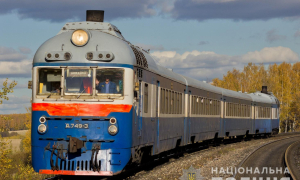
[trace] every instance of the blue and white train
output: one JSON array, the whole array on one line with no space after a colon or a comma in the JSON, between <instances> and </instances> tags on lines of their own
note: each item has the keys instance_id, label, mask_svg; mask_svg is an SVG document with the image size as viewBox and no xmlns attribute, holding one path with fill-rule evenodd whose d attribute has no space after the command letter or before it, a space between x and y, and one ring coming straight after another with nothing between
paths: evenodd
<instances>
[{"instance_id":1,"label":"blue and white train","mask_svg":"<svg viewBox=\"0 0 300 180\"><path fill-rule=\"evenodd\" d=\"M112 24L103 22L103 11L87 11L87 21L66 23L57 35L43 43L37 51L33 59L32 80L32 161L34 170L42 174L79 175L111 176L119 173L128 165L135 163L141 163L145 155L152 156L171 150L206 140L221 139L228 137L262 134L268 134L279 131L279 103L274 95L265 91L247 94L224 89L175 73L157 64L149 52L133 45L123 37L120 31Z\"/></svg>"}]
</instances>

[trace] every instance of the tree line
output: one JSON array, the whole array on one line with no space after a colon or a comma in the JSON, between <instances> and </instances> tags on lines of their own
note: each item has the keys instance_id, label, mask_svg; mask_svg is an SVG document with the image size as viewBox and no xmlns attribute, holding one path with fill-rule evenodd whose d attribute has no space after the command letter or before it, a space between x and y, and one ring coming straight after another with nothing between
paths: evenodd
<instances>
[{"instance_id":1,"label":"tree line","mask_svg":"<svg viewBox=\"0 0 300 180\"><path fill-rule=\"evenodd\" d=\"M0 115L0 129L11 130L9 131L23 130L27 130L27 128L25 124L26 122L26 114L10 114L8 115Z\"/></svg>"},{"instance_id":2,"label":"tree line","mask_svg":"<svg viewBox=\"0 0 300 180\"><path fill-rule=\"evenodd\" d=\"M223 79L219 79L217 78L213 79L213 85L235 91L240 91L244 93L252 93L257 91L261 91L262 86L268 86L268 92L272 92L278 99L280 103L280 128L281 132L285 132L292 131L299 127L300 115L300 78L300 62L293 64L284 62L280 64L265 65L261 64L257 65L253 63L248 63L241 72L235 68L231 71L228 71L226 75L223 76Z\"/></svg>"}]
</instances>

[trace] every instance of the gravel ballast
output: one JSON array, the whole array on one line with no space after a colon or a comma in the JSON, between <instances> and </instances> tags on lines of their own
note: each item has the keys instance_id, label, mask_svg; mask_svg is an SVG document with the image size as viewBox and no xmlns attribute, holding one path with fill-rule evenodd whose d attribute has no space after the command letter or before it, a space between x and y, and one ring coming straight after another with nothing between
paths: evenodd
<instances>
[{"instance_id":1,"label":"gravel ballast","mask_svg":"<svg viewBox=\"0 0 300 180\"><path fill-rule=\"evenodd\" d=\"M223 145L215 147L211 147L207 149L185 154L184 156L177 158L171 158L166 162L149 170L144 170L137 173L133 176L131 176L125 179L139 180L146 179L157 179L161 180L178 179L183 175L183 170L188 169L192 166L196 169L201 168L200 172L204 179L210 179L213 177L223 177L223 179L233 176L231 172L226 172L227 167L228 169L238 167L239 163L247 156L251 153L257 148L269 142L274 141L280 138L285 138L279 135L271 138L261 139L253 139L250 141L245 141ZM221 168L225 169L225 173L218 174ZM212 174L212 167L214 170L219 169L217 174L215 170Z\"/></svg>"}]
</instances>

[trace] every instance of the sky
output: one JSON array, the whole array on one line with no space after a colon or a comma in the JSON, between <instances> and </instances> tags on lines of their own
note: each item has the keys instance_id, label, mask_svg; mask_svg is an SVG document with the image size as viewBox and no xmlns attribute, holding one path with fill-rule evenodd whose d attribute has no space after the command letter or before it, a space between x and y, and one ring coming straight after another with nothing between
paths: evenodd
<instances>
[{"instance_id":1,"label":"sky","mask_svg":"<svg viewBox=\"0 0 300 180\"><path fill-rule=\"evenodd\" d=\"M134 44L150 50L151 54L156 58L159 64L172 69L176 72L202 81L210 81L214 78L221 78L230 70L234 68L241 70L250 62L258 64L262 63L266 65L285 62L294 63L299 61L300 48L300 0L167 0L109 0L66 0L62 1L58 0L45 1L35 0L0 0L0 87L7 77L11 83L14 79L18 83L13 93L9 94L9 101L4 100L0 107L0 114L21 113L26 112L26 107L30 107L31 91L27 89L27 84L31 77L32 60L35 53L41 44L58 33L66 22L85 21L86 10L105 10L104 21L109 22L118 27L125 39Z\"/></svg>"}]
</instances>

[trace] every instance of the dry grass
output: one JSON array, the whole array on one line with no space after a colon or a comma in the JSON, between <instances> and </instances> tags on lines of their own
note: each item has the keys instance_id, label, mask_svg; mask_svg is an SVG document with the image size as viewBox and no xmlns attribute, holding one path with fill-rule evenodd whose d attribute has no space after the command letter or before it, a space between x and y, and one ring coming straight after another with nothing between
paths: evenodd
<instances>
[{"instance_id":1,"label":"dry grass","mask_svg":"<svg viewBox=\"0 0 300 180\"><path fill-rule=\"evenodd\" d=\"M12 151L15 152L19 152L20 150L20 146L22 139L11 139L7 141L11 141Z\"/></svg>"},{"instance_id":2,"label":"dry grass","mask_svg":"<svg viewBox=\"0 0 300 180\"><path fill-rule=\"evenodd\" d=\"M2 138L8 141L9 143L10 141L10 146L12 147L10 147L13 153L16 153L20 151L20 146L22 139L24 139L25 136L28 131L29 130L22 130L18 131L9 131L9 133L15 132L18 133L18 136L14 136Z\"/></svg>"},{"instance_id":3,"label":"dry grass","mask_svg":"<svg viewBox=\"0 0 300 180\"><path fill-rule=\"evenodd\" d=\"M10 145L10 147L9 148L13 151L11 152L15 153L20 151L20 146L22 139L5 139Z\"/></svg>"}]
</instances>

